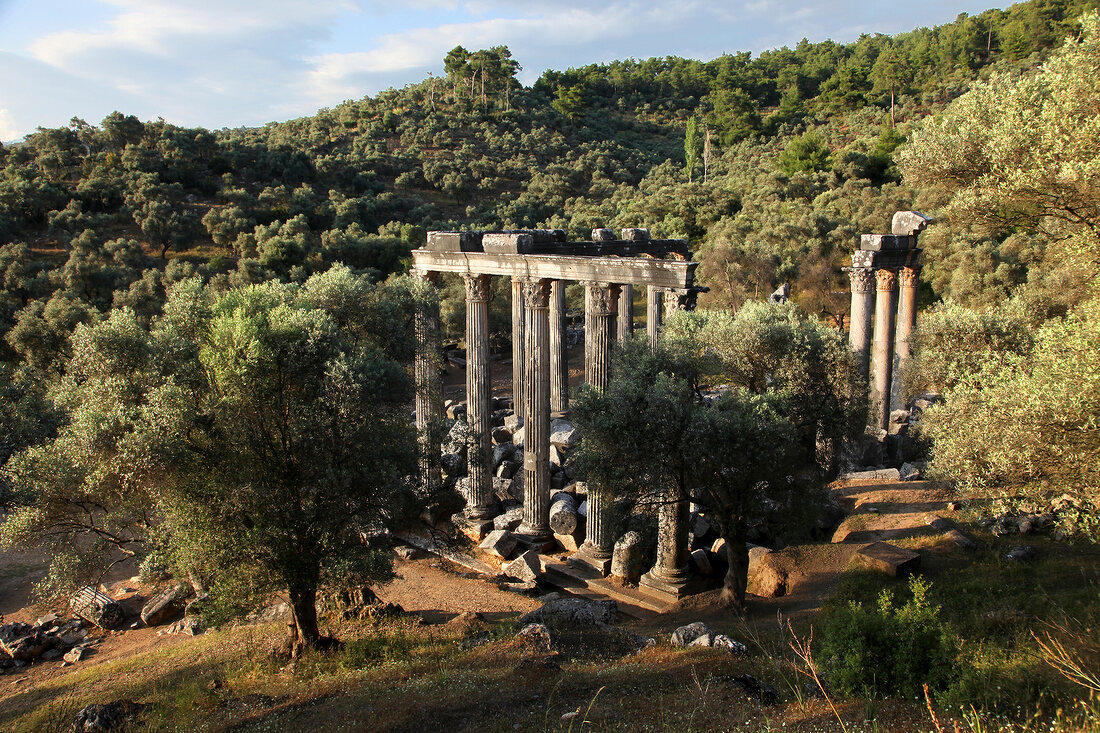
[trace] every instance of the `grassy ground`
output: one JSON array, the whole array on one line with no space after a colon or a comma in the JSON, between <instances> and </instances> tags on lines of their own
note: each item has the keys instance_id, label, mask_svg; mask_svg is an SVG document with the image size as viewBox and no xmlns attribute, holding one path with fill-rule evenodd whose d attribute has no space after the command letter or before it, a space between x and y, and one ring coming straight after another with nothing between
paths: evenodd
<instances>
[{"instance_id":1,"label":"grassy ground","mask_svg":"<svg viewBox=\"0 0 1100 733\"><path fill-rule=\"evenodd\" d=\"M843 571L821 615L801 614L794 625L756 613L749 622L715 622L712 626L748 644L744 657L706 648L676 649L667 644L668 621L626 621L611 629L556 629L552 653L515 638L517 613L495 613L492 622L424 624L416 617L331 623L331 632L345 643L341 649L312 653L291 665L271 655L284 630L281 625L230 628L112 661L91 660L30 687L15 675L0 678L0 731L70 731L74 712L87 703L127 698L147 705L135 730L252 731L589 731L923 731L1100 733L1100 698L1055 669L1039 643L1057 640L1094 680L1100 673L1100 547L1053 541L1041 536L996 538L975 523L981 512L953 516L978 544L966 551L937 536L914 532L890 540L922 551L923 576L931 582L930 598L955 648L949 680L927 699L846 698L831 689L826 698L808 674L810 661L824 669L830 660L799 657L791 646L821 650L826 617L851 602L872 606L885 590L903 602L909 592L907 582L853 568ZM812 545L788 553L799 567L846 545ZM1019 564L1004 557L1013 546L1027 543L1036 548L1036 560ZM638 636L658 636L658 645L638 650ZM773 688L775 699L753 687L754 680ZM475 635L485 643L462 644Z\"/></svg>"}]
</instances>

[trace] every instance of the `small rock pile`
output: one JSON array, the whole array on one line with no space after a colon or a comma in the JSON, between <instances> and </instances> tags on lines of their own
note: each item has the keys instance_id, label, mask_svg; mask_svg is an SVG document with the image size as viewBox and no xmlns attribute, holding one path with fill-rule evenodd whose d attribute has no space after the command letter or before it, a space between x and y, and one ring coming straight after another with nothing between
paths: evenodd
<instances>
[{"instance_id":1,"label":"small rock pile","mask_svg":"<svg viewBox=\"0 0 1100 733\"><path fill-rule=\"evenodd\" d=\"M0 625L0 674L5 674L33 663L62 660L65 665L72 664L85 659L99 642L90 638L83 619L65 620L52 613L40 618L33 624L17 622Z\"/></svg>"}]
</instances>

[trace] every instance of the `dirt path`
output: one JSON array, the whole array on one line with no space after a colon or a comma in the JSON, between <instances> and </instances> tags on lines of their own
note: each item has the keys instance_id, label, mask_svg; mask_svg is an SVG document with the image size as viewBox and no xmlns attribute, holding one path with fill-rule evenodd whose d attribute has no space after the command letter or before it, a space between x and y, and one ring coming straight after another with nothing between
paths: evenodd
<instances>
[{"instance_id":1,"label":"dirt path","mask_svg":"<svg viewBox=\"0 0 1100 733\"><path fill-rule=\"evenodd\" d=\"M760 628L787 619L798 619L814 614L828 598L854 553L870 542L884 540L934 555L942 538L924 523L926 515L933 512L942 513L951 497L944 488L931 482L871 483L834 485L834 491L850 513L835 533L833 543L796 546L778 551L790 573L789 593L773 598L750 597L749 615L743 621L718 604L718 590L685 599L664 613L644 621L625 620L624 626L649 635L669 632L679 625L702 620L720 633L746 633L747 626ZM489 622L532 610L542 604L534 597L501 590L490 580L428 554L412 560L395 560L396 580L375 590L383 601L396 603L430 624L442 623L465 611L479 611ZM93 631L100 642L90 661L64 668L60 662L40 662L0 677L0 699L93 664L188 642L191 637L158 633L161 629L134 628L119 632ZM42 556L0 552L0 609L6 621L33 621L43 609L28 605L32 586L46 571ZM122 598L129 613L134 617L150 590L131 579L111 584L113 594Z\"/></svg>"}]
</instances>

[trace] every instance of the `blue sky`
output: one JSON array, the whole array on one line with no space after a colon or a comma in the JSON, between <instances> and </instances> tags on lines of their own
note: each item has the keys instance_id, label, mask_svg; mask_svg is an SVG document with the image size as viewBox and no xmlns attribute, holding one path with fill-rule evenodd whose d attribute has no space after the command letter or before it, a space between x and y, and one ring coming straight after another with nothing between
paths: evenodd
<instances>
[{"instance_id":1,"label":"blue sky","mask_svg":"<svg viewBox=\"0 0 1100 733\"><path fill-rule=\"evenodd\" d=\"M928 0L896 4L879 0L664 0L659 2L555 0L177 0L0 0L0 140L15 139L39 126L63 126L75 115L94 123L115 109L147 119L161 117L178 124L214 128L253 125L300 116L390 87L424 79L429 71L441 74L444 53L459 43L472 50L505 43L524 69L520 80L529 85L546 68L560 69L614 59L672 55L704 59L740 51L755 52L797 43L800 39L852 41L862 33L893 33L952 21L959 12L976 13L994 5L988 0Z\"/></svg>"}]
</instances>

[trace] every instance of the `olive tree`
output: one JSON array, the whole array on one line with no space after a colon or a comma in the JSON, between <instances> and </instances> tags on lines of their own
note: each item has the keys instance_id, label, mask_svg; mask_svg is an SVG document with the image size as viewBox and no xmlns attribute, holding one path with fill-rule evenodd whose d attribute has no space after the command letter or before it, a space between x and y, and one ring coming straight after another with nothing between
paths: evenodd
<instances>
[{"instance_id":1,"label":"olive tree","mask_svg":"<svg viewBox=\"0 0 1100 733\"><path fill-rule=\"evenodd\" d=\"M410 352L412 310L422 293L405 279L379 287L339 266L298 286L270 282L213 295L195 278L174 284L162 314L147 331L129 309L116 309L104 323L76 328L73 359L60 394L72 417L55 439L15 457L6 468L21 503L0 528L4 543L48 543L67 548L57 574L75 582L106 563L163 551L179 571L197 573L210 591L212 606L224 612L243 612L274 590L286 590L292 604L289 642L296 653L320 640L315 595L324 582L375 582L389 578L388 558L366 540L394 523L415 492L416 438L407 416L412 384L404 361Z\"/></svg>"},{"instance_id":2,"label":"olive tree","mask_svg":"<svg viewBox=\"0 0 1100 733\"><path fill-rule=\"evenodd\" d=\"M700 361L685 352L660 348L651 352L648 346L634 342L618 353L608 389L602 394L585 388L576 402L572 413L583 435L579 461L591 486L617 499L650 504L690 500L698 504L715 521L728 544L730 561L722 600L735 609L744 609L748 566L746 539L750 522L764 517L772 506L789 505L794 479L792 472L797 443L793 426L783 417L784 401L776 396L731 392L710 405L699 397Z\"/></svg>"}]
</instances>

